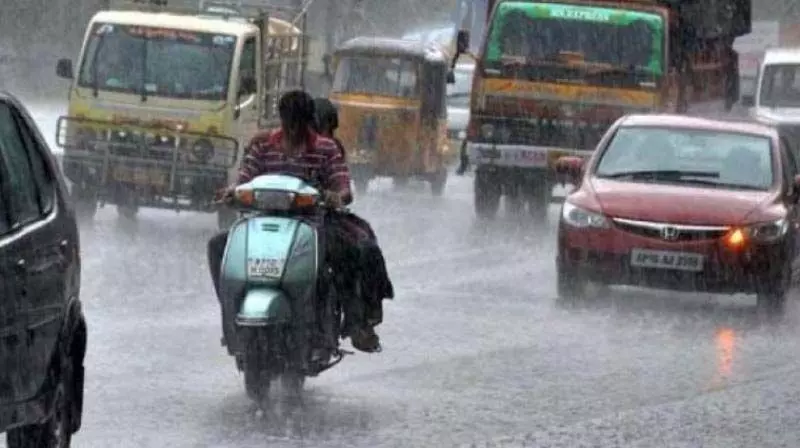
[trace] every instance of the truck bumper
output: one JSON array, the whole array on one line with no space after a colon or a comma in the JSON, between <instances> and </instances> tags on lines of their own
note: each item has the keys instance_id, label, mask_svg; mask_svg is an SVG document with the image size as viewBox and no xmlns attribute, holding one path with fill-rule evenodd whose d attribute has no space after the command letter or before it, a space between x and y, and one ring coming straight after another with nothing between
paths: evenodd
<instances>
[{"instance_id":1,"label":"truck bumper","mask_svg":"<svg viewBox=\"0 0 800 448\"><path fill-rule=\"evenodd\" d=\"M559 157L572 156L587 157L593 152L582 150L526 145L517 145L467 142L467 152L470 163L479 166L485 165L523 169L550 171L554 166Z\"/></svg>"}]
</instances>

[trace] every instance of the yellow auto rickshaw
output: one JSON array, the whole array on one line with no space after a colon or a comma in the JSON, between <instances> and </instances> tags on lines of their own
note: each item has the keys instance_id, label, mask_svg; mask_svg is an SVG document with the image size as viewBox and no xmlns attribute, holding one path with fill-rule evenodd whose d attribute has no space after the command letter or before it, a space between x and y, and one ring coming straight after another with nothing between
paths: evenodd
<instances>
[{"instance_id":1,"label":"yellow auto rickshaw","mask_svg":"<svg viewBox=\"0 0 800 448\"><path fill-rule=\"evenodd\" d=\"M357 37L342 44L333 54L334 73L330 95L339 112L339 127L337 134L348 152L348 160L357 192L365 192L371 179L390 176L396 183L403 184L413 177L429 181L433 195L442 195L447 179L447 165L455 151L449 147L447 136L446 86L448 81L448 56L439 46L422 42L388 38Z\"/></svg>"}]
</instances>

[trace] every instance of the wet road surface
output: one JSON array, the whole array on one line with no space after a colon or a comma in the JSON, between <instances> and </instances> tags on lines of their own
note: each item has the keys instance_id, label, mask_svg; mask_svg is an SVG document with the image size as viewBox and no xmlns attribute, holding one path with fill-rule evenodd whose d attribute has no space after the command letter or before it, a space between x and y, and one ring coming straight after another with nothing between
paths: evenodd
<instances>
[{"instance_id":1,"label":"wet road surface","mask_svg":"<svg viewBox=\"0 0 800 448\"><path fill-rule=\"evenodd\" d=\"M307 384L303 406L279 405L273 413L259 417L245 395L240 375L220 344L219 314L205 263L205 242L215 231L213 215L143 210L134 225L119 220L113 206L101 210L94 224L82 229L83 268L82 297L90 327L84 426L73 442L76 447L424 447L471 446L592 447L800 447L800 343L800 310L793 299L783 320L774 321L756 312L754 298L656 293L634 289L617 289L579 305L555 301L553 207L550 229L538 229L522 220L499 219L494 225L478 226L473 218L471 178L452 177L444 197L433 199L421 183L396 192L388 183L359 201L355 209L372 222L386 253L398 298L385 304L385 322L379 328L385 352L373 355L358 353Z\"/></svg>"}]
</instances>

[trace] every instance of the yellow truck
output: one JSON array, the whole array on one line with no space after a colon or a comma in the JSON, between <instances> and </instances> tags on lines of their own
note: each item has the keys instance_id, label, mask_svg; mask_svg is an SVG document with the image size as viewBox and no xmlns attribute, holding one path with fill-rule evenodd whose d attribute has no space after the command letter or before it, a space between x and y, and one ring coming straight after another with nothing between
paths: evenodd
<instances>
[{"instance_id":1,"label":"yellow truck","mask_svg":"<svg viewBox=\"0 0 800 448\"><path fill-rule=\"evenodd\" d=\"M284 91L302 88L308 57L308 37L305 32L305 12L240 1L203 1L191 6L167 4L166 0L139 0L122 4L95 14L88 26L76 69L68 58L57 61L57 75L70 80L68 115L58 118L55 142L64 149L63 169L72 184L71 193L77 212L90 219L103 204L115 204L122 217L132 219L140 207L217 212L220 227L228 225L234 216L213 204L214 193L234 180L247 142L259 128L277 125L276 101Z\"/></svg>"}]
</instances>

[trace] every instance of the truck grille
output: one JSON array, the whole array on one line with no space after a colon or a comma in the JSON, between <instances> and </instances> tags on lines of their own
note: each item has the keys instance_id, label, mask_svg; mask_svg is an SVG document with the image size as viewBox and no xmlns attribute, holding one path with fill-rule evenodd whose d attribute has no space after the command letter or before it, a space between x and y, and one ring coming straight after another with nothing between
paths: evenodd
<instances>
[{"instance_id":1,"label":"truck grille","mask_svg":"<svg viewBox=\"0 0 800 448\"><path fill-rule=\"evenodd\" d=\"M490 139L479 137L482 142L502 144L546 146L583 150L593 150L612 123L593 123L581 120L532 118L530 119L499 119L481 120L481 124L489 124L494 126L493 137Z\"/></svg>"}]
</instances>

